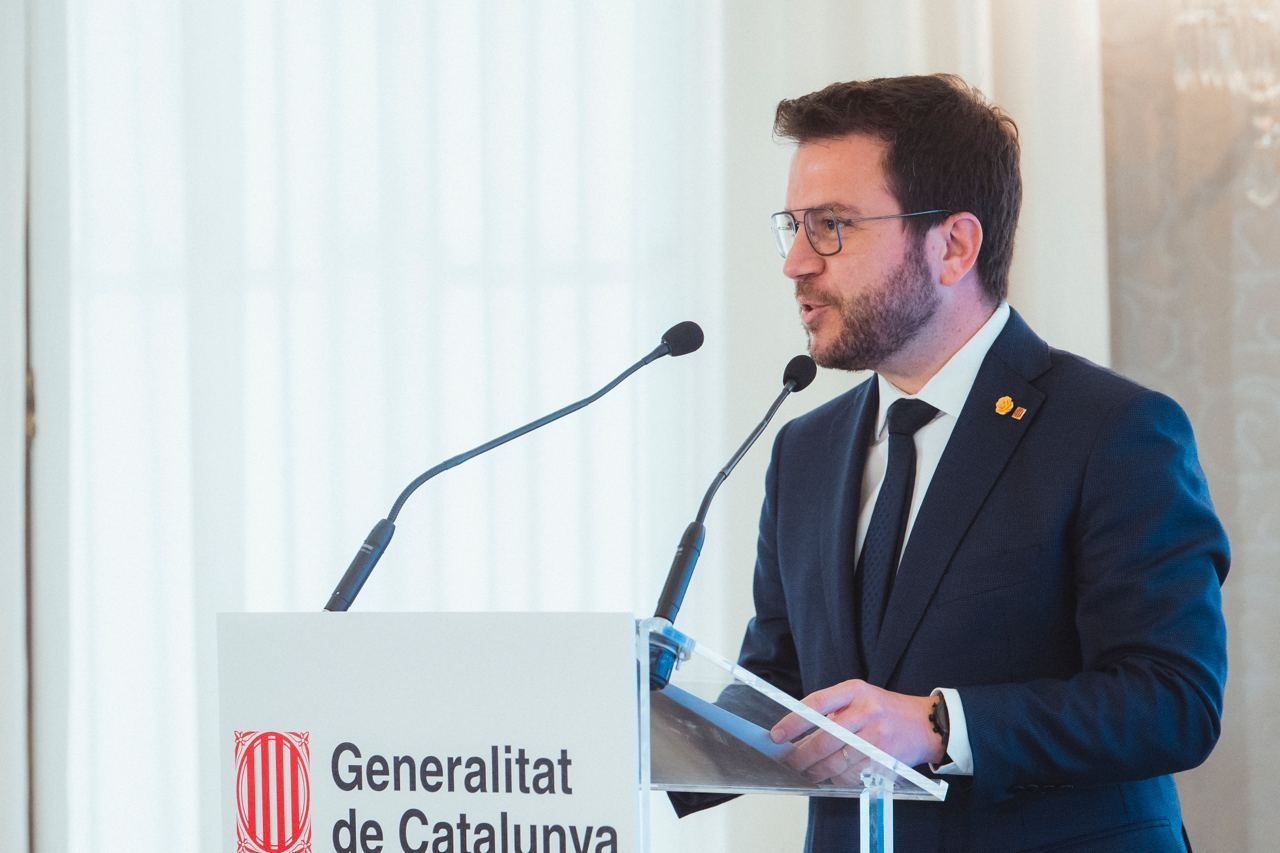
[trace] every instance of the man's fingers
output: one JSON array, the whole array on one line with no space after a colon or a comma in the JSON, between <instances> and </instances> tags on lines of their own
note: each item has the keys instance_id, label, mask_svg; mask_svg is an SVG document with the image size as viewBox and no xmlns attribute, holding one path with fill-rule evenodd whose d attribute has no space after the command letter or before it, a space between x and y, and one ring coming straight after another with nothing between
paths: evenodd
<instances>
[{"instance_id":1,"label":"man's fingers","mask_svg":"<svg viewBox=\"0 0 1280 853\"><path fill-rule=\"evenodd\" d=\"M819 730L813 732L798 742L785 759L786 764L796 770L807 774L811 770L840 750L843 745L841 741L827 733Z\"/></svg>"},{"instance_id":2,"label":"man's fingers","mask_svg":"<svg viewBox=\"0 0 1280 853\"><path fill-rule=\"evenodd\" d=\"M777 723L770 731L770 737L776 743L783 743L793 740L807 731L814 728L813 724L796 714L790 713Z\"/></svg>"},{"instance_id":3,"label":"man's fingers","mask_svg":"<svg viewBox=\"0 0 1280 853\"><path fill-rule=\"evenodd\" d=\"M803 775L812 783L822 783L826 782L838 787L856 787L862 784L861 777L863 770L874 765L873 761L860 753L855 749L837 741L838 748L804 770Z\"/></svg>"},{"instance_id":4,"label":"man's fingers","mask_svg":"<svg viewBox=\"0 0 1280 853\"><path fill-rule=\"evenodd\" d=\"M845 748L836 750L804 771L804 776L812 782L818 783L830 780L846 770L850 763Z\"/></svg>"},{"instance_id":5,"label":"man's fingers","mask_svg":"<svg viewBox=\"0 0 1280 853\"><path fill-rule=\"evenodd\" d=\"M815 692L803 698L802 703L825 716L844 708L857 696L863 682L859 680L850 680ZM793 712L780 720L770 731L771 737L777 744L792 740L813 728L813 724Z\"/></svg>"},{"instance_id":6,"label":"man's fingers","mask_svg":"<svg viewBox=\"0 0 1280 853\"><path fill-rule=\"evenodd\" d=\"M847 762L844 768L830 779L833 785L844 787L857 787L862 785L861 775L864 769L871 767L875 764L871 759L855 754L850 747L848 755L851 760Z\"/></svg>"}]
</instances>

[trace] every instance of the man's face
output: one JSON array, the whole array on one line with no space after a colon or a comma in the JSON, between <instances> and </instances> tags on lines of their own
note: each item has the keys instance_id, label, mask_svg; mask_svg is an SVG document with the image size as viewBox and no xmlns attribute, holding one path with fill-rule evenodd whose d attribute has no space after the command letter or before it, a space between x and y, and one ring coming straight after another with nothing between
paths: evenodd
<instances>
[{"instance_id":1,"label":"man's face","mask_svg":"<svg viewBox=\"0 0 1280 853\"><path fill-rule=\"evenodd\" d=\"M899 353L919 334L936 312L941 297L924 254L923 241L910 236L901 219L885 219L842 227L842 251L825 257L815 252L805 234L798 234L784 264L784 273L795 282L795 292L811 355L821 366L849 370L878 369ZM905 212L887 188L882 167L885 144L865 135L851 135L839 139L801 143L792 160L786 200L788 210L829 207L848 219Z\"/></svg>"}]
</instances>

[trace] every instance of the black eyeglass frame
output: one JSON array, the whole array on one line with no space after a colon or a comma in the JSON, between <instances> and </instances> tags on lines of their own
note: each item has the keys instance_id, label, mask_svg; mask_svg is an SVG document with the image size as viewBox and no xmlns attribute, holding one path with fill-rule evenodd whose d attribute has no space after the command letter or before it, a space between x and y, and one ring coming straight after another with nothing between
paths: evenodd
<instances>
[{"instance_id":1,"label":"black eyeglass frame","mask_svg":"<svg viewBox=\"0 0 1280 853\"><path fill-rule=\"evenodd\" d=\"M779 217L788 217L791 223L790 230L794 235L803 223L806 237L814 251L820 256L829 257L840 253L843 248L842 232L845 226L853 226L863 222L931 215L950 215L953 211L940 209L874 216L849 218L842 217L832 208L826 207L784 210L771 214L771 227L774 233L776 246L781 256L785 258L794 242L795 236L791 237L790 244L784 245L783 234L784 228L779 227ZM824 212L829 214L836 223L836 247L834 251L824 252L814 243L808 223L809 215L815 212ZM803 214L798 220L795 213Z\"/></svg>"}]
</instances>

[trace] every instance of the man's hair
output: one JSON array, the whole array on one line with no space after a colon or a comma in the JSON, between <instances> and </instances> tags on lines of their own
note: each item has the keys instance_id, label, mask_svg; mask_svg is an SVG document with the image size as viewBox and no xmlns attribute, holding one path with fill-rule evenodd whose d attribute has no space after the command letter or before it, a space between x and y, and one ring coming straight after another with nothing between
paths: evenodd
<instances>
[{"instance_id":1,"label":"man's hair","mask_svg":"<svg viewBox=\"0 0 1280 853\"><path fill-rule=\"evenodd\" d=\"M1018 130L1012 119L959 77L940 74L837 83L803 97L781 101L776 111L774 134L801 143L861 134L877 138L887 145L882 167L890 190L905 212L935 209L973 213L983 226L983 240L976 266L985 293L994 301L1005 298L1021 197ZM902 220L918 238L939 221L939 217L919 217Z\"/></svg>"}]
</instances>

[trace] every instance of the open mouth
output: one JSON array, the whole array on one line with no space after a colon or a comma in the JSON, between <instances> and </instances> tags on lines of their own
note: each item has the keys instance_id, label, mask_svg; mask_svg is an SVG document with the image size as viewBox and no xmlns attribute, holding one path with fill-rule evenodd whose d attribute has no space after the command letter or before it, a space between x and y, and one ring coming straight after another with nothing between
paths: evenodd
<instances>
[{"instance_id":1,"label":"open mouth","mask_svg":"<svg viewBox=\"0 0 1280 853\"><path fill-rule=\"evenodd\" d=\"M822 312L828 309L829 305L801 296L798 300L800 319L805 326L811 326L816 322Z\"/></svg>"}]
</instances>

